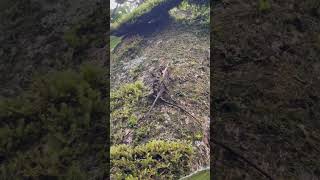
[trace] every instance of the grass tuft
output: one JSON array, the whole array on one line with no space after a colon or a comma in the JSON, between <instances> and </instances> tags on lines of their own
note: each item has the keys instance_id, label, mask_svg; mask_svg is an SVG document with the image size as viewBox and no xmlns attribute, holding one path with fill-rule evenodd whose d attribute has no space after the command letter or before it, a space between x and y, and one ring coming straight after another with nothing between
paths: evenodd
<instances>
[{"instance_id":1,"label":"grass tuft","mask_svg":"<svg viewBox=\"0 0 320 180\"><path fill-rule=\"evenodd\" d=\"M145 144L134 147L127 145L122 144L120 145L116 145L111 147L111 178L118 179L153 179L157 178L162 179L177 179L189 173L191 163L191 159L194 152L190 143L181 141L172 141L154 140Z\"/></svg>"},{"instance_id":2,"label":"grass tuft","mask_svg":"<svg viewBox=\"0 0 320 180\"><path fill-rule=\"evenodd\" d=\"M134 23L138 17L139 17L144 14L149 12L155 7L159 5L164 2L168 1L169 0L148 0L136 8L131 12L127 14L124 15L113 23L111 24L111 28L110 26L111 31L114 30L118 29L119 27L126 23Z\"/></svg>"}]
</instances>

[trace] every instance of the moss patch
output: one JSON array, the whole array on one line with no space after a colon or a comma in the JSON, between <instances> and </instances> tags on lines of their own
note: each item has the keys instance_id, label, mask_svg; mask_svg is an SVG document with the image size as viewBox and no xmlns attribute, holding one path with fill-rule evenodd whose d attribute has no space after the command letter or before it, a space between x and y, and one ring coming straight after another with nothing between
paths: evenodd
<instances>
[{"instance_id":1,"label":"moss patch","mask_svg":"<svg viewBox=\"0 0 320 180\"><path fill-rule=\"evenodd\" d=\"M163 179L176 179L185 175L189 173L191 160L193 152L193 150L190 144L186 142L174 141L169 141L155 140L149 142L146 144L133 147L126 145L117 145L111 147L111 177L117 179L152 179L156 178Z\"/></svg>"},{"instance_id":2,"label":"moss patch","mask_svg":"<svg viewBox=\"0 0 320 180\"><path fill-rule=\"evenodd\" d=\"M124 41L115 51L112 55L113 55L112 59L114 60L112 61L123 61L127 59L132 59L136 57L140 53L142 44L143 44L143 39L139 36L132 36Z\"/></svg>"},{"instance_id":3,"label":"moss patch","mask_svg":"<svg viewBox=\"0 0 320 180\"><path fill-rule=\"evenodd\" d=\"M132 12L124 15L115 22L111 24L111 31L112 29L116 29L118 28L122 25L126 23L134 23L137 18L144 14L149 12L155 7L164 2L169 1L167 0L149 0L147 1L139 6L140 7L135 8Z\"/></svg>"},{"instance_id":4,"label":"moss patch","mask_svg":"<svg viewBox=\"0 0 320 180\"><path fill-rule=\"evenodd\" d=\"M105 127L106 109L105 95L106 83L105 77L103 69L90 65L83 65L79 71L67 70L60 72L53 72L35 79L29 89L22 95L15 98L3 99L0 102L0 126L1 130L0 139L0 154L2 161L0 168L0 173L4 179L12 177L15 179L31 179L46 178L50 177L68 179L73 178L80 179L101 178L105 172L101 167L106 166L105 154L104 150L105 142L105 138L108 132ZM90 163L89 158L95 161ZM92 168L100 167L93 171Z\"/></svg>"},{"instance_id":5,"label":"moss patch","mask_svg":"<svg viewBox=\"0 0 320 180\"><path fill-rule=\"evenodd\" d=\"M263 13L267 12L271 9L271 5L269 0L259 0L258 5L258 11Z\"/></svg>"},{"instance_id":6,"label":"moss patch","mask_svg":"<svg viewBox=\"0 0 320 180\"><path fill-rule=\"evenodd\" d=\"M138 105L141 100L142 97L144 96L145 90L144 84L140 81L136 81L135 83L131 83L123 85L118 89L112 92L111 93L111 121L113 126L112 131L116 132L115 133L111 133L111 139L114 143L118 142L122 140L121 133L122 133L121 129L126 128L132 128L136 126L138 122L138 114L137 116Z\"/></svg>"},{"instance_id":7,"label":"moss patch","mask_svg":"<svg viewBox=\"0 0 320 180\"><path fill-rule=\"evenodd\" d=\"M210 180L210 170L202 170L204 171L200 171L188 177L181 179L184 180Z\"/></svg>"},{"instance_id":8,"label":"moss patch","mask_svg":"<svg viewBox=\"0 0 320 180\"><path fill-rule=\"evenodd\" d=\"M110 36L110 51L114 51L112 50L121 42L122 38L120 37L114 36Z\"/></svg>"},{"instance_id":9,"label":"moss patch","mask_svg":"<svg viewBox=\"0 0 320 180\"><path fill-rule=\"evenodd\" d=\"M187 1L187 0L183 0L179 6L170 10L170 15L178 22L180 22L189 25L193 24L198 25L209 26L210 22L210 9L209 4L193 4Z\"/></svg>"}]
</instances>

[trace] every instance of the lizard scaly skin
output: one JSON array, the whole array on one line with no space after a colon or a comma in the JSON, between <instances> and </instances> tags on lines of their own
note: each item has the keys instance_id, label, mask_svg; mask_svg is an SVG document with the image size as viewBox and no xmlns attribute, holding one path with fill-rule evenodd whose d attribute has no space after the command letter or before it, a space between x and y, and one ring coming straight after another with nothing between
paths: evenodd
<instances>
[{"instance_id":1,"label":"lizard scaly skin","mask_svg":"<svg viewBox=\"0 0 320 180\"><path fill-rule=\"evenodd\" d=\"M165 81L169 78L169 72L168 67L169 69L169 65L168 63L166 67L163 71L162 79L161 80L159 89L160 89L152 105L149 110L144 117L147 117L150 113L151 111L154 107L157 101L162 95L166 89Z\"/></svg>"}]
</instances>

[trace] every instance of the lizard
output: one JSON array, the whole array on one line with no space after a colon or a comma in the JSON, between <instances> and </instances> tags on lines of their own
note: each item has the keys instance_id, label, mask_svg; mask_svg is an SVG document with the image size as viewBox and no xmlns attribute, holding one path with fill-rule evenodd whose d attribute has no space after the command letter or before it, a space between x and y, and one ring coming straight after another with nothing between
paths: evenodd
<instances>
[{"instance_id":1,"label":"lizard","mask_svg":"<svg viewBox=\"0 0 320 180\"><path fill-rule=\"evenodd\" d=\"M165 68L162 72L162 76L160 80L159 89L159 90L156 97L147 113L139 120L143 122L140 123L141 126L144 122L143 121L144 118L148 116L154 107L158 99L162 96L165 91L166 89L167 91L166 85L165 85L167 80L169 79L169 64L168 62ZM130 131L126 134L123 136L126 137L134 132L132 130Z\"/></svg>"},{"instance_id":2,"label":"lizard","mask_svg":"<svg viewBox=\"0 0 320 180\"><path fill-rule=\"evenodd\" d=\"M162 79L160 81L159 90L155 99L149 110L143 117L147 117L150 113L151 111L154 107L158 99L162 96L165 91L166 90L167 90L166 86L166 82L169 78L169 63L168 63L162 73Z\"/></svg>"},{"instance_id":3,"label":"lizard","mask_svg":"<svg viewBox=\"0 0 320 180\"><path fill-rule=\"evenodd\" d=\"M175 103L171 102L170 102L166 100L162 97L163 93L167 90L166 83L166 81L170 78L169 75L169 63L168 63L163 71L162 80L161 78L159 90L152 105L147 113L142 117L147 117L150 113L151 111L154 107L156 103L159 99L163 102L167 104L178 108L193 118L200 124L201 124L201 121L193 115L188 111Z\"/></svg>"},{"instance_id":4,"label":"lizard","mask_svg":"<svg viewBox=\"0 0 320 180\"><path fill-rule=\"evenodd\" d=\"M159 89L159 90L156 96L155 95L155 99L152 104L148 111L141 119L142 120L150 114L150 113L153 109L156 103L159 99L163 102L167 104L178 108L193 118L201 125L201 121L193 115L188 111L175 103L165 100L162 96L167 89L166 84L169 79L170 79L169 74L169 63L168 63L165 68L162 72L162 76L160 80ZM124 135L126 136L132 133L132 131ZM144 123L143 121L139 124L141 125Z\"/></svg>"}]
</instances>

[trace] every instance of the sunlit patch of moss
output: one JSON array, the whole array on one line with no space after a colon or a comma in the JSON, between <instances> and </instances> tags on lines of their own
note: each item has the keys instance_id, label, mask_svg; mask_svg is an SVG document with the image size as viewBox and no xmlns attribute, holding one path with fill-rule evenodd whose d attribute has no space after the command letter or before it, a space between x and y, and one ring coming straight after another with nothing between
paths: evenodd
<instances>
[{"instance_id":1,"label":"sunlit patch of moss","mask_svg":"<svg viewBox=\"0 0 320 180\"><path fill-rule=\"evenodd\" d=\"M172 141L154 140L145 144L134 147L126 145L117 145L111 147L111 177L118 179L134 178L143 179L152 179L156 178L163 179L176 179L184 176L190 172L191 162L194 152L190 143L181 141Z\"/></svg>"},{"instance_id":2,"label":"sunlit patch of moss","mask_svg":"<svg viewBox=\"0 0 320 180\"><path fill-rule=\"evenodd\" d=\"M209 26L210 22L210 8L208 4L202 4L204 5L197 4L193 4L189 2L187 1L189 0L185 0L181 2L181 3L178 7L174 8L173 9L169 11L170 15L177 21L182 23L190 25L193 24L200 25Z\"/></svg>"},{"instance_id":3,"label":"sunlit patch of moss","mask_svg":"<svg viewBox=\"0 0 320 180\"><path fill-rule=\"evenodd\" d=\"M145 94L146 89L142 81L136 81L136 82L123 85L118 89L111 92L111 97L110 101L111 109L111 121L113 126L113 130L117 131L118 128L130 127L134 127L138 122L138 118L136 114L137 110L138 110L138 106L141 99ZM111 134L112 140L117 141L117 138Z\"/></svg>"},{"instance_id":4,"label":"sunlit patch of moss","mask_svg":"<svg viewBox=\"0 0 320 180\"><path fill-rule=\"evenodd\" d=\"M128 124L129 122L129 127L133 127L137 125L138 119L136 115L131 115L129 118Z\"/></svg>"},{"instance_id":5,"label":"sunlit patch of moss","mask_svg":"<svg viewBox=\"0 0 320 180\"><path fill-rule=\"evenodd\" d=\"M110 51L114 51L112 50L122 41L122 37L112 36L110 36Z\"/></svg>"},{"instance_id":6,"label":"sunlit patch of moss","mask_svg":"<svg viewBox=\"0 0 320 180\"><path fill-rule=\"evenodd\" d=\"M142 127L135 130L135 131L133 143L134 144L136 145L137 144L144 140L144 139L148 137L150 131L150 127L146 126L144 126Z\"/></svg>"},{"instance_id":7,"label":"sunlit patch of moss","mask_svg":"<svg viewBox=\"0 0 320 180\"><path fill-rule=\"evenodd\" d=\"M155 7L159 5L164 2L169 1L167 0L148 0L146 1L138 7L136 8L131 12L122 16L113 23L111 25L110 29L113 30L117 29L121 26L126 23L134 23L138 17L149 12Z\"/></svg>"},{"instance_id":8,"label":"sunlit patch of moss","mask_svg":"<svg viewBox=\"0 0 320 180\"><path fill-rule=\"evenodd\" d=\"M123 106L131 106L136 105L137 101L138 103L139 98L141 98L143 94L144 85L143 82L139 81L136 81L136 82L123 85L118 90L111 92L111 109L114 110L118 107Z\"/></svg>"},{"instance_id":9,"label":"sunlit patch of moss","mask_svg":"<svg viewBox=\"0 0 320 180\"><path fill-rule=\"evenodd\" d=\"M198 141L202 140L203 138L203 132L198 132L194 135L194 139Z\"/></svg>"},{"instance_id":10,"label":"sunlit patch of moss","mask_svg":"<svg viewBox=\"0 0 320 180\"><path fill-rule=\"evenodd\" d=\"M191 176L186 177L181 179L182 180L210 180L210 170L206 169L207 170L203 170L191 175Z\"/></svg>"}]
</instances>

